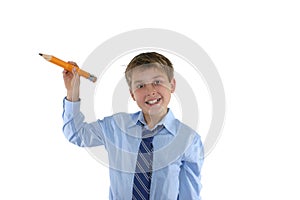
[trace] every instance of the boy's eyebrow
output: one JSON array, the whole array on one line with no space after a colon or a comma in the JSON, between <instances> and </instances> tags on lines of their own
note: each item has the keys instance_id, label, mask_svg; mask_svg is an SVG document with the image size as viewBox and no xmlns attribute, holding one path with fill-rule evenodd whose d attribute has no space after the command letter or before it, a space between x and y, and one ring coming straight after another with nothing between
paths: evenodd
<instances>
[{"instance_id":1,"label":"boy's eyebrow","mask_svg":"<svg viewBox=\"0 0 300 200\"><path fill-rule=\"evenodd\" d=\"M164 77L162 75L158 75L156 76L155 76L151 79L162 78Z\"/></svg>"},{"instance_id":2,"label":"boy's eyebrow","mask_svg":"<svg viewBox=\"0 0 300 200\"><path fill-rule=\"evenodd\" d=\"M132 83L135 84L145 82L142 80L136 80ZM162 75L158 75L153 77L151 78L153 79L160 78L164 78L163 77Z\"/></svg>"},{"instance_id":3,"label":"boy's eyebrow","mask_svg":"<svg viewBox=\"0 0 300 200\"><path fill-rule=\"evenodd\" d=\"M140 80L137 80L133 82L134 84L138 83L142 83L144 81Z\"/></svg>"}]
</instances>

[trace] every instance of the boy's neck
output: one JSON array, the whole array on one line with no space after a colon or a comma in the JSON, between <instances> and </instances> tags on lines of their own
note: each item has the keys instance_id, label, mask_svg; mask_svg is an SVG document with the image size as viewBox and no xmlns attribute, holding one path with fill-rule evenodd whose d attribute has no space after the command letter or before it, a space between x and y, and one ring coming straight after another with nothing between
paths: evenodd
<instances>
[{"instance_id":1,"label":"boy's neck","mask_svg":"<svg viewBox=\"0 0 300 200\"><path fill-rule=\"evenodd\" d=\"M155 115L151 115L143 113L145 121L146 122L148 127L150 128L148 129L153 129L165 116L166 115L168 110L165 110L165 111Z\"/></svg>"}]
</instances>

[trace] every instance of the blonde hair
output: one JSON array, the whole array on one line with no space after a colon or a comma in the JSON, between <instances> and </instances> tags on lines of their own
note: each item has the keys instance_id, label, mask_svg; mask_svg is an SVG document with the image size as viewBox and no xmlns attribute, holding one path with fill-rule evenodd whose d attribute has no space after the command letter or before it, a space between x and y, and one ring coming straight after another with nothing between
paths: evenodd
<instances>
[{"instance_id":1,"label":"blonde hair","mask_svg":"<svg viewBox=\"0 0 300 200\"><path fill-rule=\"evenodd\" d=\"M125 76L128 86L131 87L131 81L132 71L138 67L144 68L149 68L154 67L162 69L162 70L167 76L170 82L173 79L174 75L174 71L173 66L170 60L164 56L156 52L145 52L147 53L142 53L134 57L127 66L126 70L125 71Z\"/></svg>"}]
</instances>

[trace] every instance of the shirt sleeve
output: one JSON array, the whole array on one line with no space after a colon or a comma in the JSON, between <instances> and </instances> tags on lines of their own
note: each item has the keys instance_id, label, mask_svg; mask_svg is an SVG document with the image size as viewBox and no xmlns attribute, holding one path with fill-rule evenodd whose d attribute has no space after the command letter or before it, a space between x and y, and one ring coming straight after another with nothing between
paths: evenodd
<instances>
[{"instance_id":1,"label":"shirt sleeve","mask_svg":"<svg viewBox=\"0 0 300 200\"><path fill-rule=\"evenodd\" d=\"M196 200L201 200L200 194L201 186L202 188L201 181L201 170L203 162L203 148L200 137L198 134L196 134L191 145L184 154L181 169L179 176L179 191L178 200L183 200L187 199Z\"/></svg>"},{"instance_id":2,"label":"shirt sleeve","mask_svg":"<svg viewBox=\"0 0 300 200\"><path fill-rule=\"evenodd\" d=\"M63 120L63 132L65 136L68 140L70 142L81 147L90 147L102 145L106 145L105 144L103 133L104 128L102 124L101 124L99 120L95 122L91 123L88 123L84 122L84 116L80 111L80 101L75 102L71 102L69 101L65 98L63 102L63 112L62 116Z\"/></svg>"}]
</instances>

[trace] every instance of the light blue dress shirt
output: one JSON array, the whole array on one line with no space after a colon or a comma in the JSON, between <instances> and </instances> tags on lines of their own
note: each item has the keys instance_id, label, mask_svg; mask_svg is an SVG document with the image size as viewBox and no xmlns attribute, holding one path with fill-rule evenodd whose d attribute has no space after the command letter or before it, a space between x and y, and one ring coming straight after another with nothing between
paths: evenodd
<instances>
[{"instance_id":1,"label":"light blue dress shirt","mask_svg":"<svg viewBox=\"0 0 300 200\"><path fill-rule=\"evenodd\" d=\"M142 125L146 125L142 112L130 114L124 113L118 113L100 120L90 123L84 122L84 116L80 111L80 101L76 102L70 102L64 99L63 126L63 131L65 136L70 142L82 147L93 147L103 145L108 153L110 180L109 200L131 200L135 166L140 143L141 139ZM200 179L200 174L203 161L203 148L200 136L193 130L175 118L170 109L168 109L168 114L156 125L162 125L165 127L154 136L153 143L154 150L153 161L153 170L151 182L150 195L150 200L201 200L200 195L201 186Z\"/></svg>"}]
</instances>

